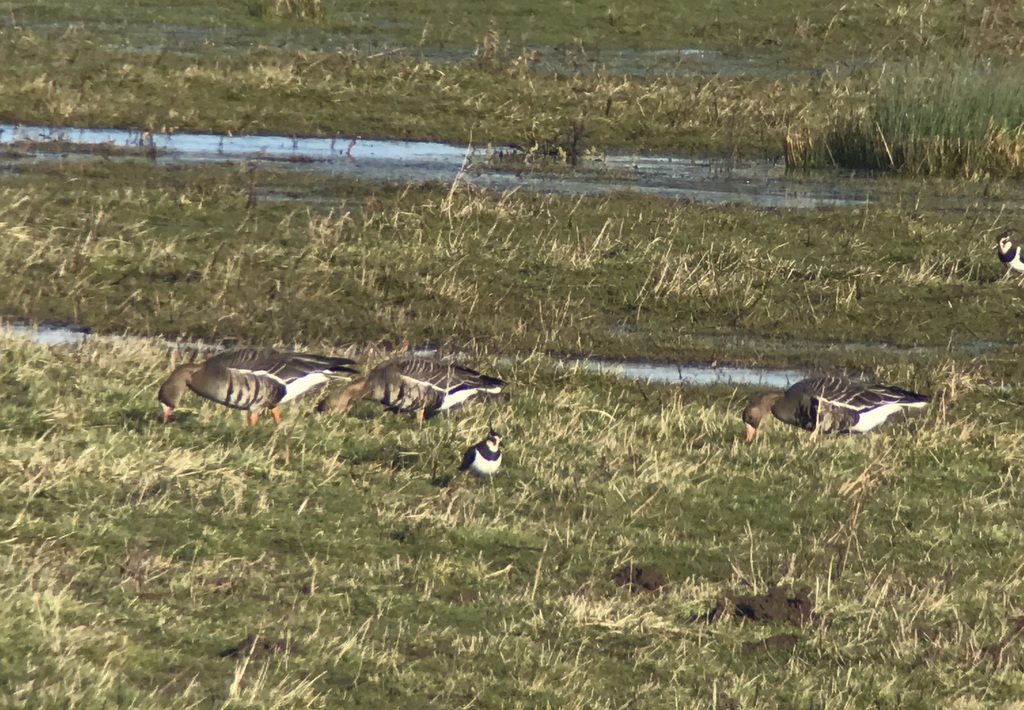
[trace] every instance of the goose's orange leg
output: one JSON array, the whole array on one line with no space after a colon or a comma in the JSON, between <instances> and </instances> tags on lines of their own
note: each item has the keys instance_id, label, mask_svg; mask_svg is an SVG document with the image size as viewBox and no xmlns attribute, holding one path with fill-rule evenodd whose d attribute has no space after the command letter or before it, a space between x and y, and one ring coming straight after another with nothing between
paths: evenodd
<instances>
[{"instance_id":1,"label":"goose's orange leg","mask_svg":"<svg viewBox=\"0 0 1024 710\"><path fill-rule=\"evenodd\" d=\"M276 405L269 410L274 419L276 424L280 424L282 420L279 409Z\"/></svg>"}]
</instances>

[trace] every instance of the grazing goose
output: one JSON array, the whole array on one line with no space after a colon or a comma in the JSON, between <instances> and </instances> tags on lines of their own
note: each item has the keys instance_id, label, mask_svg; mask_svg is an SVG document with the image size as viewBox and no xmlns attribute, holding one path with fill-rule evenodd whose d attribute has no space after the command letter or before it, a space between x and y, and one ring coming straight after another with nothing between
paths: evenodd
<instances>
[{"instance_id":1,"label":"grazing goose","mask_svg":"<svg viewBox=\"0 0 1024 710\"><path fill-rule=\"evenodd\" d=\"M357 372L352 359L293 352L285 352L268 349L242 348L216 354L204 362L178 365L160 388L157 398L163 406L163 419L165 423L188 389L209 400L234 408L244 410L247 425L255 425L261 410L269 408L276 422L281 423L278 405L292 400L310 390L319 387L335 376Z\"/></svg>"},{"instance_id":2,"label":"grazing goose","mask_svg":"<svg viewBox=\"0 0 1024 710\"><path fill-rule=\"evenodd\" d=\"M465 450L459 471L468 471L476 476L486 478L496 474L500 466L502 458L501 445L501 435L492 428L486 438Z\"/></svg>"},{"instance_id":3,"label":"grazing goose","mask_svg":"<svg viewBox=\"0 0 1024 710\"><path fill-rule=\"evenodd\" d=\"M1016 244L1010 237L1011 231L1008 229L996 236L997 249L1000 260L1006 268L1020 274L1024 274L1024 259L1022 261L1021 246Z\"/></svg>"},{"instance_id":4,"label":"grazing goose","mask_svg":"<svg viewBox=\"0 0 1024 710\"><path fill-rule=\"evenodd\" d=\"M450 409L480 394L498 394L505 383L500 379L481 374L474 370L437 359L418 357L400 357L377 365L365 378L351 382L342 390L325 398L318 406L319 411L345 410L353 401L364 398L377 400L394 411L416 412L417 420L422 422L426 414Z\"/></svg>"},{"instance_id":5,"label":"grazing goose","mask_svg":"<svg viewBox=\"0 0 1024 710\"><path fill-rule=\"evenodd\" d=\"M929 397L892 386L862 384L835 375L802 380L784 392L769 392L756 399L744 411L742 417L746 425L746 441L752 441L760 423L770 412L783 422L806 430L825 434L834 433L867 432L882 424L889 416L905 408L923 408L928 404Z\"/></svg>"}]
</instances>

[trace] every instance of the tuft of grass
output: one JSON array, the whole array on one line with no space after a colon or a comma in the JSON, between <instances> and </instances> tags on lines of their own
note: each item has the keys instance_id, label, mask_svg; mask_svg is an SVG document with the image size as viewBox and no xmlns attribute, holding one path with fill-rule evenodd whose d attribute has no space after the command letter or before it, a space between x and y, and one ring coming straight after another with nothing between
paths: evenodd
<instances>
[{"instance_id":1,"label":"tuft of grass","mask_svg":"<svg viewBox=\"0 0 1024 710\"><path fill-rule=\"evenodd\" d=\"M248 0L247 9L250 16L261 19L269 17L321 20L326 16L320 0Z\"/></svg>"},{"instance_id":2,"label":"tuft of grass","mask_svg":"<svg viewBox=\"0 0 1024 710\"><path fill-rule=\"evenodd\" d=\"M960 63L919 65L882 72L868 109L851 114L839 114L826 129L795 128L787 136L787 164L797 169L826 165L847 168L891 171L910 176L929 175L975 179L991 177L1019 177L1024 175L1022 131L1024 127L1024 84L1017 66Z\"/></svg>"}]
</instances>

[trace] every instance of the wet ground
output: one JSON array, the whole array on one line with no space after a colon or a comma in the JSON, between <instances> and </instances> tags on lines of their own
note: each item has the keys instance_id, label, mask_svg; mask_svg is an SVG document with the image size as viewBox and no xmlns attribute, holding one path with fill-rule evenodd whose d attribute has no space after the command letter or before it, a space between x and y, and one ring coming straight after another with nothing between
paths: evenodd
<instances>
[{"instance_id":1,"label":"wet ground","mask_svg":"<svg viewBox=\"0 0 1024 710\"><path fill-rule=\"evenodd\" d=\"M217 162L237 162L379 182L440 181L447 183L460 179L481 188L499 191L516 189L579 195L615 192L636 192L707 203L744 202L762 207L795 209L868 204L873 198L867 188L872 180L799 180L786 176L784 166L771 160L748 161L612 154L587 158L574 170L566 166L557 174L503 168L503 156L514 148L459 146L427 141L364 140L357 137L236 136L207 133L152 133L121 129L44 127L0 124L0 169L14 170L30 161L87 160L101 154L104 160L145 160L162 167ZM769 342L743 334L690 335L694 353L715 353L719 358L758 362L808 363L807 353L841 355L886 352L886 356L937 356L952 351L974 355L997 349L1001 344L982 340L954 346L897 347L877 342L826 343L801 341ZM633 379L662 383L721 384L785 388L812 373L806 369L737 366L707 362L657 362L580 357L564 357L563 363ZM14 323L8 329L48 344L76 342L88 335L76 327ZM302 188L293 193L274 185L279 199L310 199ZM736 358L735 352L754 353L753 358ZM623 339L644 334L621 332Z\"/></svg>"},{"instance_id":2,"label":"wet ground","mask_svg":"<svg viewBox=\"0 0 1024 710\"><path fill-rule=\"evenodd\" d=\"M618 360L603 358L578 358L565 361L604 374L610 374L632 379L657 383L676 384L685 383L699 385L724 384L741 385L752 385L784 389L809 375L805 370L783 368L764 368L729 365L718 365L691 363L665 363L631 360Z\"/></svg>"},{"instance_id":3,"label":"wet ground","mask_svg":"<svg viewBox=\"0 0 1024 710\"><path fill-rule=\"evenodd\" d=\"M636 359L568 355L554 359L565 367L586 369L600 374L659 384L718 385L755 386L770 389L785 389L800 380L820 373L820 369L795 367L747 366L728 363L685 361L656 361ZM70 324L32 323L22 320L0 318L0 333L28 339L49 346L77 345L92 337L134 339L132 335L93 335L90 330ZM949 347L926 346L894 346L887 343L854 341L834 344L831 348L844 352L886 353L890 358L897 355L922 356L940 356L951 351ZM713 344L762 350L770 345L764 340L753 336L734 336L694 335L694 343L704 345ZM976 355L996 350L1001 344L988 341L973 341L957 347L952 352ZM222 344L177 340L164 340L167 347L211 351L221 349ZM785 352L797 353L823 349L821 344L803 341L792 341L785 344ZM420 347L412 353L424 358L438 355L435 347ZM357 347L346 353L353 358L358 356Z\"/></svg>"},{"instance_id":4,"label":"wet ground","mask_svg":"<svg viewBox=\"0 0 1024 710\"><path fill-rule=\"evenodd\" d=\"M656 383L675 384L685 383L697 385L719 384L754 385L775 388L785 388L807 375L807 371L765 367L715 366L705 363L683 362L653 362L637 360L578 357L569 356L558 361L566 367L580 367L603 374ZM71 325L49 324L36 324L14 320L0 323L0 332L51 346L78 345L93 337L131 339L135 336L95 336L88 330ZM165 341L167 346L205 350L219 349L217 345L184 341ZM438 352L433 348L420 348L413 353L419 356L432 357Z\"/></svg>"},{"instance_id":5,"label":"wet ground","mask_svg":"<svg viewBox=\"0 0 1024 710\"><path fill-rule=\"evenodd\" d=\"M867 204L871 198L866 182L788 178L782 161L675 157L662 155L609 154L583 158L575 170L554 174L522 168L503 168L498 157L516 153L513 147L473 147L421 141L365 140L353 135L324 138L277 136L235 136L189 133L160 134L120 129L82 128L57 128L0 124L0 145L11 150L0 158L0 169L12 170L26 160L82 159L92 149L105 152L105 159L147 159L166 166L232 161L272 164L276 167L376 181L452 181L459 178L479 188L498 191L520 189L543 193L594 195L616 192L634 192L711 204L738 202L766 208L810 208Z\"/></svg>"},{"instance_id":6,"label":"wet ground","mask_svg":"<svg viewBox=\"0 0 1024 710\"><path fill-rule=\"evenodd\" d=\"M393 35L395 30L413 30L378 18L361 29L351 24L343 31L322 31L313 26L275 30L266 26L257 32L238 24L206 26L139 20L119 24L117 33L109 35L108 46L114 49L130 48L133 52L157 54L168 52L196 57L213 46L226 50L245 51L260 45L295 51L356 52L366 57L381 56L437 63L467 62L480 60L479 48L417 41L413 46L379 38L379 34ZM511 62L520 56L527 57L533 71L555 73L584 73L601 71L634 76L653 77L693 75L791 77L799 73L810 74L812 70L800 69L768 57L730 53L699 47L631 48L602 49L592 44L579 42L519 45L513 51L510 44L498 42L498 60ZM68 23L28 22L18 21L19 28L45 34L66 32ZM103 36L112 30L108 23L83 21L75 24L88 33ZM844 71L844 65L835 64L830 71Z\"/></svg>"}]
</instances>

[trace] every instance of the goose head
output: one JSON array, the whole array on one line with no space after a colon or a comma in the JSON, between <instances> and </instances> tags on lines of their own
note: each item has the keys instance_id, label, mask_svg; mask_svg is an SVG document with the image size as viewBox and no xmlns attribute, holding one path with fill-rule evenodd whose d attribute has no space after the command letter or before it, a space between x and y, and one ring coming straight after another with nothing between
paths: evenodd
<instances>
[{"instance_id":1,"label":"goose head","mask_svg":"<svg viewBox=\"0 0 1024 710\"><path fill-rule=\"evenodd\" d=\"M773 405L784 395L780 392L769 392L761 395L751 402L744 410L742 414L742 419L745 425L745 439L748 443L753 440L756 434L758 428L762 421L771 413Z\"/></svg>"},{"instance_id":2,"label":"goose head","mask_svg":"<svg viewBox=\"0 0 1024 710\"><path fill-rule=\"evenodd\" d=\"M172 410L178 405L188 389L188 384L193 374L203 366L197 363L188 363L177 366L160 387L157 397L162 406L164 423L168 423Z\"/></svg>"}]
</instances>

